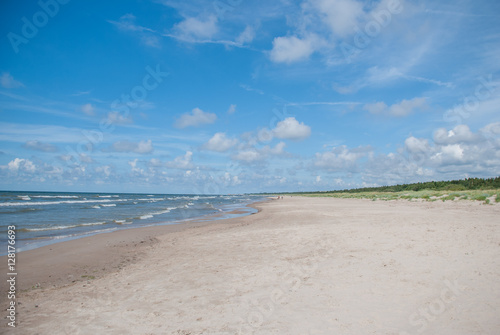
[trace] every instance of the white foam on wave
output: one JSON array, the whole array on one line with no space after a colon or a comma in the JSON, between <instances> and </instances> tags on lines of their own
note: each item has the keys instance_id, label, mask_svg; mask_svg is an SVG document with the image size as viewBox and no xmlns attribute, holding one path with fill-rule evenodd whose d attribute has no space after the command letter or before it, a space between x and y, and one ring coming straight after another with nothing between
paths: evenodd
<instances>
[{"instance_id":1,"label":"white foam on wave","mask_svg":"<svg viewBox=\"0 0 500 335\"><path fill-rule=\"evenodd\" d=\"M143 220L151 218L153 218L153 215L149 214L145 215L140 216L140 219Z\"/></svg>"},{"instance_id":2,"label":"white foam on wave","mask_svg":"<svg viewBox=\"0 0 500 335\"><path fill-rule=\"evenodd\" d=\"M18 198L20 198L21 200L28 201L32 199L28 196L18 196Z\"/></svg>"},{"instance_id":3,"label":"white foam on wave","mask_svg":"<svg viewBox=\"0 0 500 335\"><path fill-rule=\"evenodd\" d=\"M166 199L164 198L141 198L136 200L140 201L144 201L153 202L162 201Z\"/></svg>"},{"instance_id":4,"label":"white foam on wave","mask_svg":"<svg viewBox=\"0 0 500 335\"><path fill-rule=\"evenodd\" d=\"M65 199L69 199L74 198L72 199L77 199L80 197L78 196L63 195L51 196L44 195L41 195L37 196L31 196L34 198L40 198L53 199L58 198Z\"/></svg>"},{"instance_id":5,"label":"white foam on wave","mask_svg":"<svg viewBox=\"0 0 500 335\"><path fill-rule=\"evenodd\" d=\"M87 223L79 225L80 226L86 226L101 225L106 224L106 222L95 222L91 223Z\"/></svg>"},{"instance_id":6,"label":"white foam on wave","mask_svg":"<svg viewBox=\"0 0 500 335\"><path fill-rule=\"evenodd\" d=\"M107 222L90 222L92 223L87 223L74 225L58 226L45 227L41 228L24 228L25 231L29 231L33 232L40 231L44 231L59 230L75 228L85 226L103 225Z\"/></svg>"},{"instance_id":7,"label":"white foam on wave","mask_svg":"<svg viewBox=\"0 0 500 335\"><path fill-rule=\"evenodd\" d=\"M154 213L151 214L153 215L159 215L168 213L172 210L179 208L177 207L169 207L165 209Z\"/></svg>"},{"instance_id":8,"label":"white foam on wave","mask_svg":"<svg viewBox=\"0 0 500 335\"><path fill-rule=\"evenodd\" d=\"M0 203L0 207L13 206L39 206L48 205L69 204L92 203L102 203L122 201L128 201L125 199L104 199L100 200L76 200L56 201L34 202L10 202Z\"/></svg>"},{"instance_id":9,"label":"white foam on wave","mask_svg":"<svg viewBox=\"0 0 500 335\"><path fill-rule=\"evenodd\" d=\"M100 206L107 207L114 207L117 205L115 204L103 204Z\"/></svg>"}]
</instances>

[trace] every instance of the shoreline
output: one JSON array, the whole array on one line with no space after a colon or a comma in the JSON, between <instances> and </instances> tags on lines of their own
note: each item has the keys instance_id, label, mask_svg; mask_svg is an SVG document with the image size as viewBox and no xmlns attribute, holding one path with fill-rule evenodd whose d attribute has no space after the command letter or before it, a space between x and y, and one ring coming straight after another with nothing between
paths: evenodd
<instances>
[{"instance_id":1,"label":"shoreline","mask_svg":"<svg viewBox=\"0 0 500 335\"><path fill-rule=\"evenodd\" d=\"M243 206L255 209L257 213L251 213L235 210L225 213L217 213L191 219L175 224L161 224L144 227L129 227L108 232L97 233L65 241L61 241L16 253L16 261L19 265L17 289L22 292L40 288L55 288L72 284L78 282L102 277L112 272L116 272L128 265L140 261L141 257L159 241L157 237L162 235L180 232L213 224L225 224L229 220L235 220L239 218L260 213L259 205L268 201L259 201ZM7 255L1 255L0 264L7 264ZM234 214L238 217L234 218L225 218L220 216ZM3 282L0 287L3 291Z\"/></svg>"},{"instance_id":2,"label":"shoreline","mask_svg":"<svg viewBox=\"0 0 500 335\"><path fill-rule=\"evenodd\" d=\"M258 200L248 203L232 204L230 205L226 204L217 209L219 212L210 213L188 218L177 220L158 221L153 223L143 224L116 224L112 227L104 226L99 226L104 228L81 232L77 234L66 235L67 233L61 230L60 235L22 239L16 240L16 252L20 253L31 250L35 250L42 247L75 240L92 236L124 230L131 229L182 224L188 222L202 220L209 220L229 218L253 214L249 211L251 203L263 201ZM6 251L0 250L0 257L8 255ZM25 229L19 229L16 234L22 234ZM230 207L236 207L233 209Z\"/></svg>"},{"instance_id":3,"label":"shoreline","mask_svg":"<svg viewBox=\"0 0 500 335\"><path fill-rule=\"evenodd\" d=\"M500 307L500 258L499 206L487 206L473 202L439 202L379 201L348 199L285 197L285 199L252 204L260 210L257 214L232 219L182 224L183 229L167 232L157 227L143 228L128 237L113 233L94 236L78 247L71 241L58 251L45 249L45 254L33 253L31 261L38 262L39 269L28 267L28 258L20 259L19 280L41 269L46 271L52 281L66 270L77 271L84 260L80 251L86 250L93 265L106 259L117 266L94 276L90 266L78 281L54 287L45 286L20 292L16 329L22 333L52 334L57 333L79 333L222 334L423 334L495 334L500 327L496 312ZM104 255L96 251L99 245L108 248ZM105 235L113 236L112 240L105 241Z\"/></svg>"}]
</instances>

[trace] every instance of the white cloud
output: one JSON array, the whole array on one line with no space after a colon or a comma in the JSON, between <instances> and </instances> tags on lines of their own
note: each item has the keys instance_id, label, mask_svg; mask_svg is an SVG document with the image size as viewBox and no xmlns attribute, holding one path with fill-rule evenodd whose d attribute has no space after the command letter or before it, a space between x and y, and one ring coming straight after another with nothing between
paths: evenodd
<instances>
[{"instance_id":1,"label":"white cloud","mask_svg":"<svg viewBox=\"0 0 500 335\"><path fill-rule=\"evenodd\" d=\"M281 155L285 153L284 149L286 145L284 142L279 142L279 143L274 146L275 147L266 146L261 149L261 152L267 155L271 155L275 156L277 155Z\"/></svg>"},{"instance_id":2,"label":"white cloud","mask_svg":"<svg viewBox=\"0 0 500 335\"><path fill-rule=\"evenodd\" d=\"M409 100L403 99L401 102L388 106L383 102L378 102L364 105L363 109L373 114L384 114L399 117L406 116L412 113L417 110L421 110L427 108L427 103L426 98L414 98Z\"/></svg>"},{"instance_id":3,"label":"white cloud","mask_svg":"<svg viewBox=\"0 0 500 335\"><path fill-rule=\"evenodd\" d=\"M311 128L302 122L299 123L294 117L289 117L284 120L279 122L273 131L274 136L281 139L302 140L310 136L311 132Z\"/></svg>"},{"instance_id":4,"label":"white cloud","mask_svg":"<svg viewBox=\"0 0 500 335\"><path fill-rule=\"evenodd\" d=\"M322 18L323 22L329 26L333 34L339 37L345 37L348 35L353 33L353 27L358 26L358 19L364 15L362 3L352 0L311 0L310 4L318 10Z\"/></svg>"},{"instance_id":5,"label":"white cloud","mask_svg":"<svg viewBox=\"0 0 500 335\"><path fill-rule=\"evenodd\" d=\"M246 26L245 30L236 38L236 42L239 44L244 44L252 42L255 37L255 32L254 28L250 26Z\"/></svg>"},{"instance_id":6,"label":"white cloud","mask_svg":"<svg viewBox=\"0 0 500 335\"><path fill-rule=\"evenodd\" d=\"M149 36L142 36L141 39L142 43L147 46L149 46L155 48L159 48L161 47L160 40L157 36L151 35L147 35Z\"/></svg>"},{"instance_id":7,"label":"white cloud","mask_svg":"<svg viewBox=\"0 0 500 335\"><path fill-rule=\"evenodd\" d=\"M181 169L189 169L193 168L192 159L192 155L194 154L190 151L186 151L185 155L176 157L173 161L165 163L166 166L170 168Z\"/></svg>"},{"instance_id":8,"label":"white cloud","mask_svg":"<svg viewBox=\"0 0 500 335\"><path fill-rule=\"evenodd\" d=\"M108 113L108 122L112 124L120 124L118 125L128 124L132 123L132 120L130 116L129 117L122 115L120 112L114 111Z\"/></svg>"},{"instance_id":9,"label":"white cloud","mask_svg":"<svg viewBox=\"0 0 500 335\"><path fill-rule=\"evenodd\" d=\"M255 149L250 149L248 150L244 150L239 152L234 157L233 155L233 159L241 161L244 161L248 163L254 162L262 160L265 157Z\"/></svg>"},{"instance_id":10,"label":"white cloud","mask_svg":"<svg viewBox=\"0 0 500 335\"><path fill-rule=\"evenodd\" d=\"M81 107L81 111L87 115L92 116L94 115L94 112L95 108L91 105L93 104L87 103Z\"/></svg>"},{"instance_id":11,"label":"white cloud","mask_svg":"<svg viewBox=\"0 0 500 335\"><path fill-rule=\"evenodd\" d=\"M497 123L493 123L489 124L483 128L481 130L482 133L490 135L500 135L500 122L495 122Z\"/></svg>"},{"instance_id":12,"label":"white cloud","mask_svg":"<svg viewBox=\"0 0 500 335\"><path fill-rule=\"evenodd\" d=\"M133 14L129 13L124 15L120 17L119 21L114 21L110 20L107 22L111 23L121 30L127 31L140 32L147 31L152 32L156 32L153 30L136 24L136 18Z\"/></svg>"},{"instance_id":13,"label":"white cloud","mask_svg":"<svg viewBox=\"0 0 500 335\"><path fill-rule=\"evenodd\" d=\"M262 128L264 129L260 129L257 133L257 140L260 142L269 142L274 138L273 131L272 131L267 128Z\"/></svg>"},{"instance_id":14,"label":"white cloud","mask_svg":"<svg viewBox=\"0 0 500 335\"><path fill-rule=\"evenodd\" d=\"M213 37L218 31L217 20L217 16L212 15L204 19L192 17L187 18L181 22L175 25L174 30L178 33L180 37L185 38L203 38L208 39Z\"/></svg>"},{"instance_id":15,"label":"white cloud","mask_svg":"<svg viewBox=\"0 0 500 335\"><path fill-rule=\"evenodd\" d=\"M98 174L102 174L106 178L110 177L111 173L111 166L107 165L103 165L105 166L99 166L95 168L95 170Z\"/></svg>"},{"instance_id":16,"label":"white cloud","mask_svg":"<svg viewBox=\"0 0 500 335\"><path fill-rule=\"evenodd\" d=\"M381 114L386 111L387 111L388 107L384 102L375 102L377 103L365 104L363 108L369 112L373 114Z\"/></svg>"},{"instance_id":17,"label":"white cloud","mask_svg":"<svg viewBox=\"0 0 500 335\"><path fill-rule=\"evenodd\" d=\"M146 141L141 141L137 143L126 141L120 141L116 142L109 148L103 151L122 152L131 152L141 154L148 154L154 151L151 139Z\"/></svg>"},{"instance_id":18,"label":"white cloud","mask_svg":"<svg viewBox=\"0 0 500 335\"><path fill-rule=\"evenodd\" d=\"M415 99L407 100L402 100L400 103L392 105L389 109L389 114L395 116L406 116L412 113L417 109L421 109L426 107L426 99L424 98L413 98Z\"/></svg>"},{"instance_id":19,"label":"white cloud","mask_svg":"<svg viewBox=\"0 0 500 335\"><path fill-rule=\"evenodd\" d=\"M213 151L220 152L224 152L228 150L238 144L238 140L237 139L233 139L227 138L226 134L224 133L219 132L214 135L203 147L208 150Z\"/></svg>"},{"instance_id":20,"label":"white cloud","mask_svg":"<svg viewBox=\"0 0 500 335\"><path fill-rule=\"evenodd\" d=\"M112 24L122 31L133 33L139 36L142 43L148 46L158 48L160 47L160 39L154 34L158 34L155 30L136 24L136 17L132 14L128 13L120 17L119 21L115 21L109 20L108 22Z\"/></svg>"},{"instance_id":21,"label":"white cloud","mask_svg":"<svg viewBox=\"0 0 500 335\"><path fill-rule=\"evenodd\" d=\"M284 149L287 144L283 142L279 142L273 147L267 145L260 148L256 148L244 149L240 151L232 157L235 160L243 161L249 163L261 161L269 157L282 156L287 154Z\"/></svg>"},{"instance_id":22,"label":"white cloud","mask_svg":"<svg viewBox=\"0 0 500 335\"><path fill-rule=\"evenodd\" d=\"M316 153L314 164L317 167L328 170L333 171L339 171L344 170L351 171L356 169L358 161L362 158L372 153L372 147L361 147L350 149L346 146L334 147L331 151L320 153Z\"/></svg>"},{"instance_id":23,"label":"white cloud","mask_svg":"<svg viewBox=\"0 0 500 335\"><path fill-rule=\"evenodd\" d=\"M301 39L295 36L291 36L287 37L276 37L273 41L273 47L270 53L270 57L272 61L279 63L292 63L304 60L308 58L315 51L315 47L316 39L311 36L308 38Z\"/></svg>"},{"instance_id":24,"label":"white cloud","mask_svg":"<svg viewBox=\"0 0 500 335\"><path fill-rule=\"evenodd\" d=\"M480 136L472 133L467 125L457 125L454 129L449 131L444 128L437 129L434 135L434 142L437 144L453 144L463 142L467 143L468 142L475 142L480 140Z\"/></svg>"},{"instance_id":25,"label":"white cloud","mask_svg":"<svg viewBox=\"0 0 500 335\"><path fill-rule=\"evenodd\" d=\"M180 128L184 128L192 126L196 127L202 125L207 124L211 124L215 122L217 118L216 114L212 113L206 112L198 108L194 108L190 113L186 113L182 115L176 122L176 127Z\"/></svg>"},{"instance_id":26,"label":"white cloud","mask_svg":"<svg viewBox=\"0 0 500 335\"><path fill-rule=\"evenodd\" d=\"M464 150L460 144L454 144L452 145L447 145L440 148L440 151L435 154L431 158L434 162L440 165L446 165L458 163L464 160Z\"/></svg>"},{"instance_id":27,"label":"white cloud","mask_svg":"<svg viewBox=\"0 0 500 335\"><path fill-rule=\"evenodd\" d=\"M15 159L9 162L7 166L10 172L14 173L23 172L27 172L31 173L35 172L36 168L36 167L33 162L27 159L15 158Z\"/></svg>"},{"instance_id":28,"label":"white cloud","mask_svg":"<svg viewBox=\"0 0 500 335\"><path fill-rule=\"evenodd\" d=\"M234 114L236 110L237 105L233 104L231 104L228 109L227 113L230 114Z\"/></svg>"},{"instance_id":29,"label":"white cloud","mask_svg":"<svg viewBox=\"0 0 500 335\"><path fill-rule=\"evenodd\" d=\"M429 143L427 139L418 139L412 136L405 140L405 147L408 152L413 153L427 153L430 151L430 147Z\"/></svg>"},{"instance_id":30,"label":"white cloud","mask_svg":"<svg viewBox=\"0 0 500 335\"><path fill-rule=\"evenodd\" d=\"M83 153L79 155L79 158L81 162L86 163L92 163L93 161L92 157L86 154Z\"/></svg>"},{"instance_id":31,"label":"white cloud","mask_svg":"<svg viewBox=\"0 0 500 335\"><path fill-rule=\"evenodd\" d=\"M15 88L23 87L24 85L20 82L14 79L12 75L9 74L11 73L5 72L4 72L0 78L0 82L1 86L8 89Z\"/></svg>"},{"instance_id":32,"label":"white cloud","mask_svg":"<svg viewBox=\"0 0 500 335\"><path fill-rule=\"evenodd\" d=\"M46 143L41 142L36 140L31 140L33 141L27 141L24 145L24 147L30 149L45 152L55 152L57 151L57 147L53 146L52 144Z\"/></svg>"},{"instance_id":33,"label":"white cloud","mask_svg":"<svg viewBox=\"0 0 500 335\"><path fill-rule=\"evenodd\" d=\"M153 167L160 167L162 166L162 162L157 158L153 158L149 161L149 165Z\"/></svg>"}]
</instances>

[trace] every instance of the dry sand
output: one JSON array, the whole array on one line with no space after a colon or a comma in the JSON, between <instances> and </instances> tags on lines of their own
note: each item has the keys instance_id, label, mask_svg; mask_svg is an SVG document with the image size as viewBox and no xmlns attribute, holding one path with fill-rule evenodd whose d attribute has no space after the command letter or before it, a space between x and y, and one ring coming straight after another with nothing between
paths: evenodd
<instances>
[{"instance_id":1,"label":"dry sand","mask_svg":"<svg viewBox=\"0 0 500 335\"><path fill-rule=\"evenodd\" d=\"M262 212L241 218L204 223L110 233L58 244L19 254L19 279L24 290L39 282L41 288L26 290L18 296L18 324L13 334L312 334L500 334L500 206L469 202L419 202L287 197L258 205ZM80 277L94 274L97 278Z\"/></svg>"}]
</instances>

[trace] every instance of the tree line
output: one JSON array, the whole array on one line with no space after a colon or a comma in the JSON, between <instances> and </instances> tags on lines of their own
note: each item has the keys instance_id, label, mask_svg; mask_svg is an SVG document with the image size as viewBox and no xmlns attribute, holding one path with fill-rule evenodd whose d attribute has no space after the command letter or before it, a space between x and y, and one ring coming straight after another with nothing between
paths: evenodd
<instances>
[{"instance_id":1,"label":"tree line","mask_svg":"<svg viewBox=\"0 0 500 335\"><path fill-rule=\"evenodd\" d=\"M500 189L500 177L493 178L468 178L460 180L422 182L407 184L399 184L390 186L370 187L329 191L303 192L284 192L279 194L291 193L295 194L328 193L344 193L381 192L393 192L416 191L424 190L449 191L476 190L483 190ZM259 193L262 194L270 194L268 193Z\"/></svg>"},{"instance_id":2,"label":"tree line","mask_svg":"<svg viewBox=\"0 0 500 335\"><path fill-rule=\"evenodd\" d=\"M326 193L337 193L348 192L352 193L371 192L397 192L408 191L431 190L438 190L436 191L444 190L448 191L475 190L500 189L500 177L496 177L494 178L468 178L460 180L442 181L434 181L405 184L400 184L389 186L371 187L330 191Z\"/></svg>"}]
</instances>

